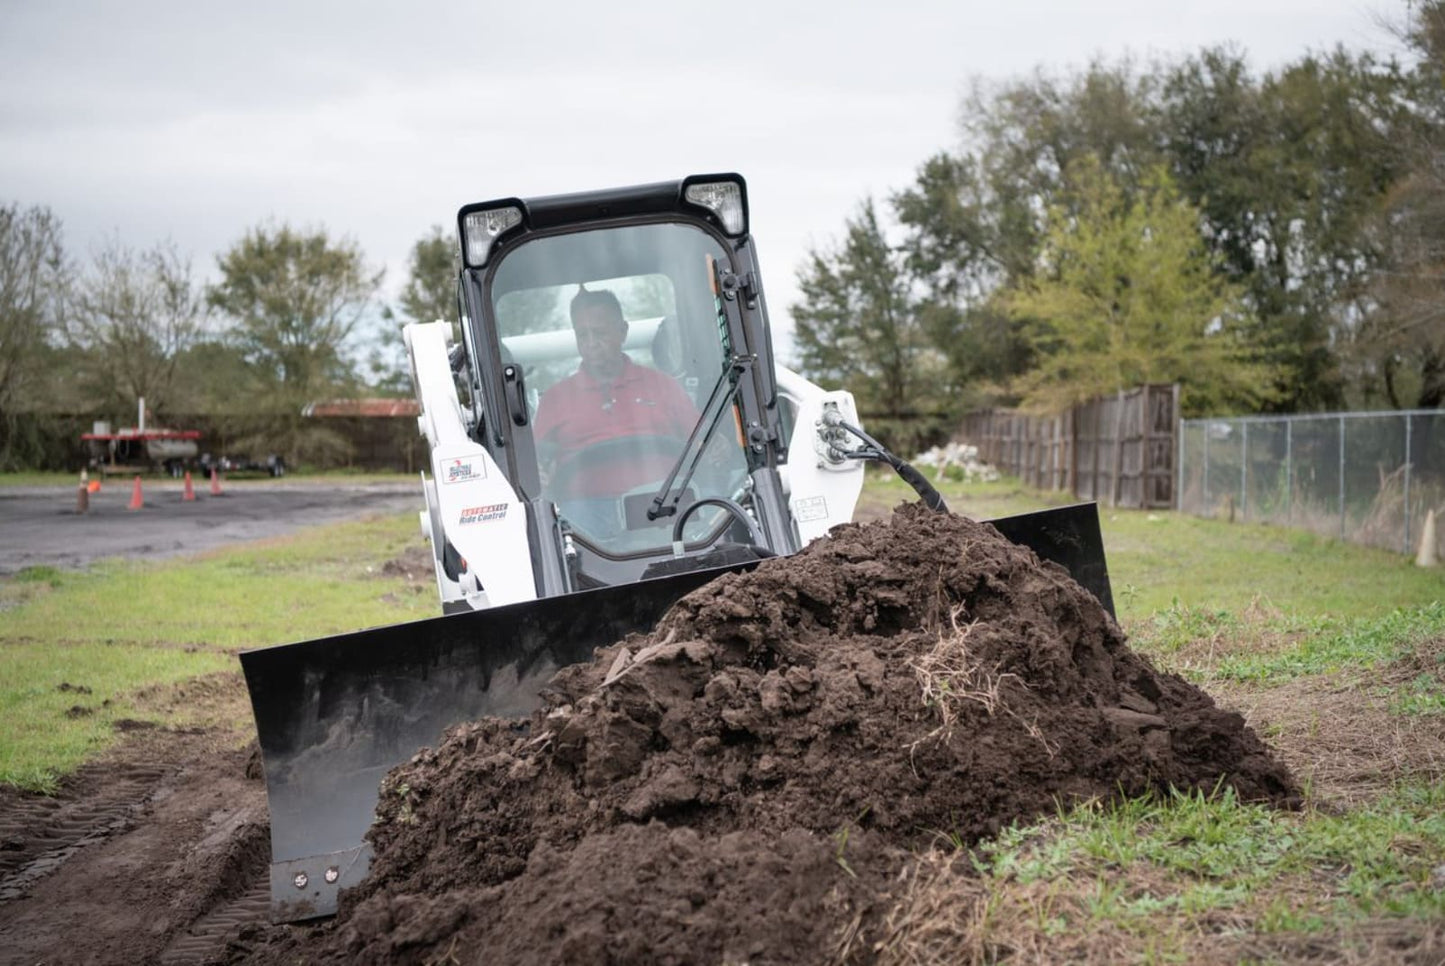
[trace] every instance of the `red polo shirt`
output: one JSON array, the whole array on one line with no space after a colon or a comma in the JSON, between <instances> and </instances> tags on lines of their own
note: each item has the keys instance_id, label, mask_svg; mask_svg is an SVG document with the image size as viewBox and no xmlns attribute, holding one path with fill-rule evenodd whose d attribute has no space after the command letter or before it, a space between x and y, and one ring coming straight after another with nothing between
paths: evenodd
<instances>
[{"instance_id":1,"label":"red polo shirt","mask_svg":"<svg viewBox=\"0 0 1445 966\"><path fill-rule=\"evenodd\" d=\"M553 386L542 395L535 420L535 437L539 444L551 444L557 453L553 479L561 484L559 496L611 496L666 474L699 416L690 398L672 377L627 358L620 374L611 382L602 382L583 368ZM615 439L637 436L675 437L677 444L668 452L655 445L640 445L631 449L621 446L610 456L599 459L590 456L586 466L569 466L569 458L587 447Z\"/></svg>"}]
</instances>

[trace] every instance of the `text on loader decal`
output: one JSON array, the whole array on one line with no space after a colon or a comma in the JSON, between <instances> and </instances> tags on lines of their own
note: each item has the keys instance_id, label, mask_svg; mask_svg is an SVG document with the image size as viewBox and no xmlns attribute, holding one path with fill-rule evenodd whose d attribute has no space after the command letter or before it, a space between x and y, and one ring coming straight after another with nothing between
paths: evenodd
<instances>
[{"instance_id":1,"label":"text on loader decal","mask_svg":"<svg viewBox=\"0 0 1445 966\"><path fill-rule=\"evenodd\" d=\"M484 466L479 459L475 462L455 459L446 463L444 483L448 484L467 481L475 479L483 479L486 475Z\"/></svg>"},{"instance_id":2,"label":"text on loader decal","mask_svg":"<svg viewBox=\"0 0 1445 966\"><path fill-rule=\"evenodd\" d=\"M505 517L509 504L504 503L465 508L462 512L459 521L462 525L496 520Z\"/></svg>"}]
</instances>

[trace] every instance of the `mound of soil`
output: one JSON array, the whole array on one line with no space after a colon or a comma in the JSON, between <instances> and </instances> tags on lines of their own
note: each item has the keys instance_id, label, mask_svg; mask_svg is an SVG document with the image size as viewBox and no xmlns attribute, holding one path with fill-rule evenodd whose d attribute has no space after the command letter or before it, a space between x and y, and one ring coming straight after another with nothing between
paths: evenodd
<instances>
[{"instance_id":1,"label":"mound of soil","mask_svg":"<svg viewBox=\"0 0 1445 966\"><path fill-rule=\"evenodd\" d=\"M909 505L884 522L841 527L797 556L766 561L753 572L721 578L678 602L653 632L598 651L594 662L562 670L529 723L488 719L457 728L386 778L370 838L376 851L369 880L348 894L332 927L267 947L272 953L356 962L440 962L457 950L486 950L489 960L513 963L809 962L870 959L869 927L889 905L889 890L913 850L946 840L967 844L1077 800L1229 785L1244 799L1292 804L1297 786L1237 714L1220 710L1205 693L1130 651L1116 623L1065 572L979 523Z\"/></svg>"}]
</instances>

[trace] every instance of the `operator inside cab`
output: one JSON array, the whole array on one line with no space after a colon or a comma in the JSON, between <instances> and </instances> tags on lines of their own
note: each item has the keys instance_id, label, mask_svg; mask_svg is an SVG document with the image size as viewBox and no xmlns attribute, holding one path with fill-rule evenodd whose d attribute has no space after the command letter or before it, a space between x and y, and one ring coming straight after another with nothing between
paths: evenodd
<instances>
[{"instance_id":1,"label":"operator inside cab","mask_svg":"<svg viewBox=\"0 0 1445 966\"><path fill-rule=\"evenodd\" d=\"M624 524L617 497L633 488L665 478L699 416L694 404L673 377L633 361L622 349L629 329L618 298L611 291L580 288L570 305L571 321L581 359L578 371L547 389L538 403L534 431L550 494L567 517L599 537L619 531Z\"/></svg>"}]
</instances>

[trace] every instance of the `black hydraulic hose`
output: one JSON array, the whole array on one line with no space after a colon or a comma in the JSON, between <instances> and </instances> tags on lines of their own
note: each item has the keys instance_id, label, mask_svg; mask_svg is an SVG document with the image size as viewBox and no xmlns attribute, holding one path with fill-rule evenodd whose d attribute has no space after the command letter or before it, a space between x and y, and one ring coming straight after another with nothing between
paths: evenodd
<instances>
[{"instance_id":1,"label":"black hydraulic hose","mask_svg":"<svg viewBox=\"0 0 1445 966\"><path fill-rule=\"evenodd\" d=\"M678 515L674 524L672 538L674 543L682 541L682 533L685 524L695 510L706 505L718 506L726 510L747 528L754 547L766 549L766 541L755 522L739 504L730 499L719 497L710 497L695 501L689 505Z\"/></svg>"},{"instance_id":2,"label":"black hydraulic hose","mask_svg":"<svg viewBox=\"0 0 1445 966\"><path fill-rule=\"evenodd\" d=\"M892 467L904 481L912 487L927 507L938 512L947 512L948 508L943 498L925 477L910 464L893 454L875 439L861 429L837 417L829 418L825 414L825 421L846 431L861 440L866 446L850 451L843 451L843 455L849 458L883 462Z\"/></svg>"}]
</instances>

